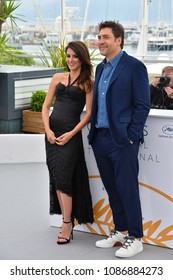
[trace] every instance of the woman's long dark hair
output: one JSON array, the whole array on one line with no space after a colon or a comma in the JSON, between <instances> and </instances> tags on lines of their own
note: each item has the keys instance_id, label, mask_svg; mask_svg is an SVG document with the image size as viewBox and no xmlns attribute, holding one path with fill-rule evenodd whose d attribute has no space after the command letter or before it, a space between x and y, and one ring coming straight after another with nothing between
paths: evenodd
<instances>
[{"instance_id":1,"label":"woman's long dark hair","mask_svg":"<svg viewBox=\"0 0 173 280\"><path fill-rule=\"evenodd\" d=\"M93 85L92 79L93 75L93 67L91 63L89 51L86 45L81 41L72 41L70 42L69 42L65 49L65 53L67 53L68 48L72 49L77 56L81 63L81 72L79 78L77 82L79 84L86 85L88 90L90 91L92 89ZM68 70L70 70L69 67Z\"/></svg>"}]
</instances>

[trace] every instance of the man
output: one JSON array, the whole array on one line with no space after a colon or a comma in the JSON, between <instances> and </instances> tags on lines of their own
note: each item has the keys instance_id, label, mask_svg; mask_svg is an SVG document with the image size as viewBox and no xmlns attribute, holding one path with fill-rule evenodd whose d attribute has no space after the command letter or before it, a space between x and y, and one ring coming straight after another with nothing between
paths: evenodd
<instances>
[{"instance_id":1,"label":"man","mask_svg":"<svg viewBox=\"0 0 173 280\"><path fill-rule=\"evenodd\" d=\"M155 77L153 81L150 86L151 102L151 108L158 109L173 109L173 67L171 66L167 66L162 69L162 76L160 77Z\"/></svg>"},{"instance_id":2,"label":"man","mask_svg":"<svg viewBox=\"0 0 173 280\"><path fill-rule=\"evenodd\" d=\"M141 239L143 235L141 207L140 203L138 181L138 151L140 142L143 142L143 128L149 112L150 106L148 73L144 64L135 58L123 51L124 37L124 29L122 25L117 22L111 21L106 21L99 24L98 46L101 54L106 58L97 66L96 72L93 103L91 119L91 127L88 137L93 149L97 164L103 183L108 194L110 204L116 229L112 231L109 237L96 242L96 246L102 248L108 248L121 243L122 247L114 253L118 257L131 257L142 251L143 247Z\"/></svg>"}]
</instances>

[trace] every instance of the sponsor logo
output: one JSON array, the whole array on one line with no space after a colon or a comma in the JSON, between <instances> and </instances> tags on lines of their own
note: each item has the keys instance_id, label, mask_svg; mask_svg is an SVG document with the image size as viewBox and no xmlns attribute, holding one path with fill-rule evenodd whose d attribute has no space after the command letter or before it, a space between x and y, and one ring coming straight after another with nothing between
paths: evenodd
<instances>
[{"instance_id":1,"label":"sponsor logo","mask_svg":"<svg viewBox=\"0 0 173 280\"><path fill-rule=\"evenodd\" d=\"M167 135L173 135L173 125L164 125L166 126L162 127L162 132Z\"/></svg>"}]
</instances>

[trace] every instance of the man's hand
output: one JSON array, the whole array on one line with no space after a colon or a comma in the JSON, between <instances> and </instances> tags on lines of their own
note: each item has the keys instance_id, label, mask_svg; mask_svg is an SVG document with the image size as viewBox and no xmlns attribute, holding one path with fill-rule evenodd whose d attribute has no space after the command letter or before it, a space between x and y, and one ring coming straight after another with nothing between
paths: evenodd
<instances>
[{"instance_id":1,"label":"man's hand","mask_svg":"<svg viewBox=\"0 0 173 280\"><path fill-rule=\"evenodd\" d=\"M171 98L173 98L173 89L169 86L168 86L164 88L165 92L166 92L168 97Z\"/></svg>"}]
</instances>

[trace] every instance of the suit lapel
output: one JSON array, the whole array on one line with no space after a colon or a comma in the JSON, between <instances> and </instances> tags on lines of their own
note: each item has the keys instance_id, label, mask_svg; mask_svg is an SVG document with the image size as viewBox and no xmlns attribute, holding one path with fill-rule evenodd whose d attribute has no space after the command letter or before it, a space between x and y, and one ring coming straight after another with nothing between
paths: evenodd
<instances>
[{"instance_id":1,"label":"suit lapel","mask_svg":"<svg viewBox=\"0 0 173 280\"><path fill-rule=\"evenodd\" d=\"M98 94L98 85L100 78L101 75L103 70L102 63L101 63L97 66L96 73L97 73L95 78L94 87L94 99L97 98Z\"/></svg>"},{"instance_id":2,"label":"suit lapel","mask_svg":"<svg viewBox=\"0 0 173 280\"><path fill-rule=\"evenodd\" d=\"M97 112L98 104L98 85L101 74L103 70L102 63L98 64L98 65L96 69L96 73L97 73L95 76L94 89L94 93L92 107L93 108L92 111L92 118L91 118L94 123L95 123L96 116Z\"/></svg>"},{"instance_id":3,"label":"suit lapel","mask_svg":"<svg viewBox=\"0 0 173 280\"><path fill-rule=\"evenodd\" d=\"M127 54L124 52L124 53L120 59L115 70L114 71L110 80L110 81L109 85L108 90L111 85L113 81L114 82L116 79L121 73L121 70L122 72L126 63Z\"/></svg>"},{"instance_id":4,"label":"suit lapel","mask_svg":"<svg viewBox=\"0 0 173 280\"><path fill-rule=\"evenodd\" d=\"M97 72L95 81L96 89L98 87L98 83L103 70L102 63L100 63L97 67L96 73Z\"/></svg>"},{"instance_id":5,"label":"suit lapel","mask_svg":"<svg viewBox=\"0 0 173 280\"><path fill-rule=\"evenodd\" d=\"M124 68L127 61L127 56L128 56L126 52L124 52L118 63L116 68L113 73L111 78L110 81L108 88L108 91L111 85L117 78L121 73L123 70L124 72ZM96 77L94 85L95 91L94 89L95 94L94 98L97 98L98 92L98 86L99 80L103 70L102 63L100 63L97 67Z\"/></svg>"}]
</instances>

